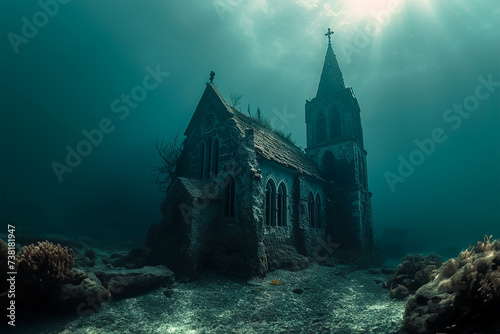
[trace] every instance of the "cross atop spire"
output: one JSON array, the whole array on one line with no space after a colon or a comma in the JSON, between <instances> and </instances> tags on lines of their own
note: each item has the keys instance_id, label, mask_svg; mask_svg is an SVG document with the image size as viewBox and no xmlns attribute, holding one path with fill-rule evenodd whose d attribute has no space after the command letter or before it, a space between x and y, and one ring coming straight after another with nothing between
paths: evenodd
<instances>
[{"instance_id":1,"label":"cross atop spire","mask_svg":"<svg viewBox=\"0 0 500 334\"><path fill-rule=\"evenodd\" d=\"M334 33L329 27L328 30L326 34L324 35L328 37L328 45L331 46L331 35L335 34Z\"/></svg>"},{"instance_id":2,"label":"cross atop spire","mask_svg":"<svg viewBox=\"0 0 500 334\"><path fill-rule=\"evenodd\" d=\"M327 33L325 35L329 38L329 43L327 47L327 51L319 85L316 97L322 97L331 95L332 92L346 88L343 79L342 73L340 69L335 55L331 43L331 35L333 35L333 31L329 28Z\"/></svg>"}]
</instances>

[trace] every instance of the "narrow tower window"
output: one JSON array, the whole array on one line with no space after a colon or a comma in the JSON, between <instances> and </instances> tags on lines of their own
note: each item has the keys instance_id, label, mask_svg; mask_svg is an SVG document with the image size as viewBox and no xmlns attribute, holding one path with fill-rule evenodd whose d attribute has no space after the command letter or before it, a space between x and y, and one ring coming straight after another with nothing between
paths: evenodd
<instances>
[{"instance_id":1,"label":"narrow tower window","mask_svg":"<svg viewBox=\"0 0 500 334\"><path fill-rule=\"evenodd\" d=\"M331 135L330 133L331 138L338 138L342 136L342 129L341 116L339 111L338 108L334 107L332 108L331 119L331 131L332 129Z\"/></svg>"},{"instance_id":2,"label":"narrow tower window","mask_svg":"<svg viewBox=\"0 0 500 334\"><path fill-rule=\"evenodd\" d=\"M323 112L320 112L317 119L316 127L317 137L317 141L320 142L326 139L327 135L327 121L325 116Z\"/></svg>"}]
</instances>

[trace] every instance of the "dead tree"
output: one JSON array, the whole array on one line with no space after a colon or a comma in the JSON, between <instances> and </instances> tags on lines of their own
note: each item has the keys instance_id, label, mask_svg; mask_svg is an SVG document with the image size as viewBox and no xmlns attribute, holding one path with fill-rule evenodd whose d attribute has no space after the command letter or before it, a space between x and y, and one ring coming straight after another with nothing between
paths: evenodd
<instances>
[{"instance_id":1,"label":"dead tree","mask_svg":"<svg viewBox=\"0 0 500 334\"><path fill-rule=\"evenodd\" d=\"M230 96L231 106L232 108L236 108L240 103L244 95L238 93L232 92L231 92Z\"/></svg>"},{"instance_id":2,"label":"dead tree","mask_svg":"<svg viewBox=\"0 0 500 334\"><path fill-rule=\"evenodd\" d=\"M157 167L153 167L155 183L159 185L161 191L165 192L169 190L174 181L177 176L177 168L182 149L182 139L178 131L175 136L169 141L156 137L155 142L155 147L160 157L161 162L161 166Z\"/></svg>"}]
</instances>

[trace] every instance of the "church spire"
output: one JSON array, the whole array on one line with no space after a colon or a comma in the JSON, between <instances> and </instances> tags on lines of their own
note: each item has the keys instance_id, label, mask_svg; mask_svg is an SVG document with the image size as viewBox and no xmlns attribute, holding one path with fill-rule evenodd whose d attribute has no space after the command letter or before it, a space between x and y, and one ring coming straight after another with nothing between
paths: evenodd
<instances>
[{"instance_id":1,"label":"church spire","mask_svg":"<svg viewBox=\"0 0 500 334\"><path fill-rule=\"evenodd\" d=\"M331 36L335 33L328 27L328 32L324 35L328 37L328 44L327 51L319 85L316 97L320 98L328 95L336 90L345 89L344 81L335 55L332 48L331 41Z\"/></svg>"}]
</instances>

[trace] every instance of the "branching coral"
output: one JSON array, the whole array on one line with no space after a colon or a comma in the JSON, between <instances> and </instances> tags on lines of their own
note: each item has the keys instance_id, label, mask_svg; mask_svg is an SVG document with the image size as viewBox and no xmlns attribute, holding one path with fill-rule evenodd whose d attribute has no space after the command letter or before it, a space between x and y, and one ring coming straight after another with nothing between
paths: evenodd
<instances>
[{"instance_id":1,"label":"branching coral","mask_svg":"<svg viewBox=\"0 0 500 334\"><path fill-rule=\"evenodd\" d=\"M22 280L27 289L42 295L46 294L73 278L74 274L72 268L75 263L73 250L63 247L59 244L55 245L49 241L40 242L36 245L32 244L28 246L23 247L18 262L18 275Z\"/></svg>"}]
</instances>

